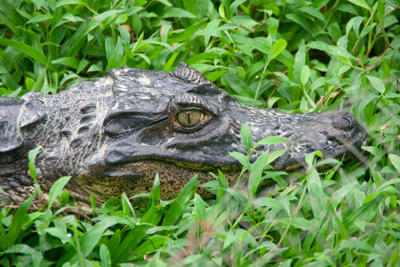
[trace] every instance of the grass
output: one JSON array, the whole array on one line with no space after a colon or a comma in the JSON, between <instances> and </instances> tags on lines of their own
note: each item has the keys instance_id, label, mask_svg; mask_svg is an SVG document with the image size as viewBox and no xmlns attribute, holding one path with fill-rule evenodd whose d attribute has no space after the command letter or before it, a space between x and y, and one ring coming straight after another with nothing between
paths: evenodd
<instances>
[{"instance_id":1,"label":"grass","mask_svg":"<svg viewBox=\"0 0 400 267\"><path fill-rule=\"evenodd\" d=\"M110 200L95 209L92 216L87 216L69 203L68 192L61 190L69 177L60 178L49 193L49 204L31 211L33 196L16 209L2 208L0 215L0 266L160 266L263 266L268 265L291 266L399 266L400 238L399 200L400 196L399 117L400 41L400 4L399 0L276 1L246 0L196 1L172 0L145 1L25 0L0 0L0 96L20 97L27 92L57 93L73 83L102 76L107 69L125 67L172 70L181 60L193 66L219 87L224 89L246 105L274 108L297 113L316 112L341 108L350 110L369 131L370 139L361 165L355 162L337 166L322 173L317 173L315 159L319 154L309 155L307 174L297 175L298 183L287 183L285 174L262 168L269 162L266 156L251 164L246 161L248 155L241 156L252 178L247 188L229 188L222 173L206 186L216 191L216 200L204 201L195 192L198 185L195 176L174 201L161 201L159 184L157 176L148 203L133 206L125 194L119 200ZM261 197L256 194L257 184L264 179L275 179L277 191L271 196ZM249 149L254 146L244 128L242 137ZM57 196L59 204L54 208L50 208Z\"/></svg>"}]
</instances>

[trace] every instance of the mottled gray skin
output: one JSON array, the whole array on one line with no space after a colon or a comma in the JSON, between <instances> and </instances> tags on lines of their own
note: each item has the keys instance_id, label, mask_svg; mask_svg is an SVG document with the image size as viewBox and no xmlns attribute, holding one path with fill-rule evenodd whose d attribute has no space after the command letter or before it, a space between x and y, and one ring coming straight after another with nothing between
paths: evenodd
<instances>
[{"instance_id":1,"label":"mottled gray skin","mask_svg":"<svg viewBox=\"0 0 400 267\"><path fill-rule=\"evenodd\" d=\"M268 149L273 150L285 148L287 152L273 163L277 170L292 170L303 166L306 154L319 150L327 157L339 158L357 156L361 147L367 140L367 133L349 112L341 111L331 111L323 113L289 114L277 110L246 107L233 97L218 89L198 72L182 63L173 73L126 68L108 71L104 78L75 84L67 90L55 95L44 95L34 92L28 93L20 99L0 98L0 185L6 193L1 197L7 201L20 202L32 193L32 184L28 174L27 152L39 145L43 147L36 160L39 173L39 182L46 191L56 179L62 176L73 176L67 187L79 200L86 201L92 192L100 202L110 197L119 197L123 191L130 195L150 191L156 172L160 174L162 197L166 199L174 197L194 174L198 174L201 183L214 179L207 173L221 168L232 182L236 179L241 168L240 164L228 154L234 151L246 153L240 138L240 127L247 122L250 126L254 142L271 135L284 137L291 142L281 145L258 145L253 159ZM178 115L194 111L201 115L200 122L189 127L182 125ZM199 190L202 195L207 195L206 191Z\"/></svg>"}]
</instances>

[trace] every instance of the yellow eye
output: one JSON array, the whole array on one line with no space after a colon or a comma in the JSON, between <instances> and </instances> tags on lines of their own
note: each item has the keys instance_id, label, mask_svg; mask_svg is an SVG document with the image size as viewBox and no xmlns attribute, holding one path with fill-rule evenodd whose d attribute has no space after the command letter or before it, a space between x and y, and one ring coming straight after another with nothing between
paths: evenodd
<instances>
[{"instance_id":1,"label":"yellow eye","mask_svg":"<svg viewBox=\"0 0 400 267\"><path fill-rule=\"evenodd\" d=\"M205 114L201 111L197 110L185 110L187 111L183 111L178 114L177 119L180 124L185 127L191 127L195 126L203 119L204 115Z\"/></svg>"}]
</instances>

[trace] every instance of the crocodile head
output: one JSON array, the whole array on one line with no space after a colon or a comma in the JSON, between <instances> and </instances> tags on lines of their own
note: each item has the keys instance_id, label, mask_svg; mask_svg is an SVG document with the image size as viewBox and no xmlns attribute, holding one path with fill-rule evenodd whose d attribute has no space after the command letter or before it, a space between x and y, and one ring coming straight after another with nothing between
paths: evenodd
<instances>
[{"instance_id":1,"label":"crocodile head","mask_svg":"<svg viewBox=\"0 0 400 267\"><path fill-rule=\"evenodd\" d=\"M240 131L244 123L249 123L254 143L268 136L280 136L288 139L288 143L277 145L259 145L253 155L252 160L267 150L286 149L286 153L272 163L275 168L286 171L302 168L306 154L319 150L327 158L357 157L363 144L367 141L367 132L350 113L343 111L303 114L288 114L274 109L260 109L244 106L233 97L216 87L193 68L182 63L173 73L126 68L108 71L104 78L74 85L71 89L50 97L32 93L24 97L25 102L18 118L20 137L28 148L40 145L44 147L36 161L42 175L40 182L45 184L62 175L74 175L68 189L78 194L80 199L87 199L88 193L93 193L100 202L110 197L119 197L122 192L131 195L150 191L157 172L160 177L162 198L168 199L174 197L193 175L197 174L201 184L213 179L209 172L223 171L230 181L237 180L242 167L237 160L228 155L234 151L247 154L241 142ZM207 192L201 188L199 194L206 196Z\"/></svg>"},{"instance_id":2,"label":"crocodile head","mask_svg":"<svg viewBox=\"0 0 400 267\"><path fill-rule=\"evenodd\" d=\"M195 70L182 63L174 72L169 74L161 71L146 71L134 69L122 69L109 72L114 81L113 86L114 101L103 121L104 132L107 138L97 152L87 159L87 172L79 176L80 186L107 196L118 195L123 191L134 193L149 191L152 186L155 174L159 173L162 186L162 197L167 198L174 197L193 175L197 174L201 184L212 179L209 172L215 172L220 168L232 182L238 178L241 168L237 160L228 155L235 151L247 154L241 142L240 132L241 126L245 123L249 123L254 143L268 136L282 136L291 142L280 145L259 145L253 156L253 160L266 150L286 149L287 152L273 163L275 168L281 170L293 170L303 167L306 154L319 150L327 157L341 158L358 155L361 147L367 140L367 133L349 112L341 111L331 111L319 114L289 114L270 109L258 109L244 106L233 97L218 89ZM206 191L201 191L204 196Z\"/></svg>"}]
</instances>

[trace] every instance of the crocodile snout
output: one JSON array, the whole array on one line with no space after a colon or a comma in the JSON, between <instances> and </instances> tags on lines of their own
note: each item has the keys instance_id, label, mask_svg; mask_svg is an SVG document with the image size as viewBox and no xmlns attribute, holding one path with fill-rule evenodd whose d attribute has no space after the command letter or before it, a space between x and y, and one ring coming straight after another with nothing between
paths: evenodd
<instances>
[{"instance_id":1,"label":"crocodile snout","mask_svg":"<svg viewBox=\"0 0 400 267\"><path fill-rule=\"evenodd\" d=\"M321 151L325 158L349 159L360 156L363 147L368 140L368 134L365 128L357 121L356 117L347 111L337 110L328 111L320 113L296 114L290 114L290 115L273 110L267 110L267 114L258 111L258 116L269 119L262 128L258 123L257 127L250 125L250 127L254 133L254 140L260 140L267 135L282 136L290 142L281 145L263 146L259 148L257 156L263 151L270 150L285 149L286 153L276 160L273 164L276 169L291 170L301 167L306 167L305 160L306 155L315 151ZM247 117L248 121L261 121L261 119L253 119Z\"/></svg>"},{"instance_id":2,"label":"crocodile snout","mask_svg":"<svg viewBox=\"0 0 400 267\"><path fill-rule=\"evenodd\" d=\"M368 138L368 133L364 127L357 121L354 115L346 111L332 111L326 114L330 114L331 120L331 127L327 127L319 132L326 136L327 143L323 142L323 147L330 151L339 155L345 154L350 155L358 156L362 150L362 146L366 145ZM331 148L334 146L334 149ZM339 153L337 152L342 151Z\"/></svg>"}]
</instances>

